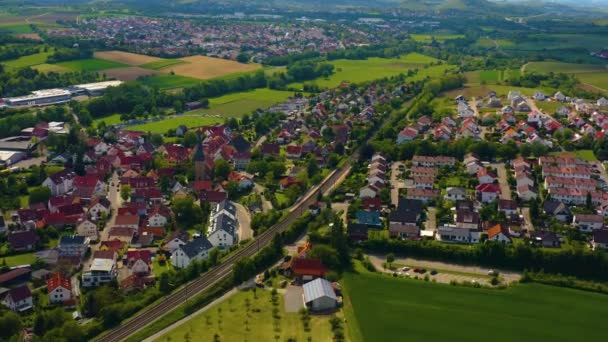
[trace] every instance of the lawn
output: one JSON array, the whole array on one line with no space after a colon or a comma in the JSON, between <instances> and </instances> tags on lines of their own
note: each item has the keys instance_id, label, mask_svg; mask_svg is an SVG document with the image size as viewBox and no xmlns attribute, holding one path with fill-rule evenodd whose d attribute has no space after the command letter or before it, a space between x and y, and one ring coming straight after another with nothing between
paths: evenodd
<instances>
[{"instance_id":1,"label":"lawn","mask_svg":"<svg viewBox=\"0 0 608 342\"><path fill-rule=\"evenodd\" d=\"M3 65L10 68L23 68L46 63L47 57L53 53L51 52L41 52L36 54L25 56L12 60L2 62Z\"/></svg>"},{"instance_id":2,"label":"lawn","mask_svg":"<svg viewBox=\"0 0 608 342\"><path fill-rule=\"evenodd\" d=\"M289 205L289 200L285 194L281 192L275 192L275 196L277 203L280 207L285 207Z\"/></svg>"},{"instance_id":3,"label":"lawn","mask_svg":"<svg viewBox=\"0 0 608 342\"><path fill-rule=\"evenodd\" d=\"M176 75L154 75L152 76L144 77L140 79L140 82L149 86L156 87L163 90L182 88L194 86L202 82L201 80L189 77Z\"/></svg>"},{"instance_id":4,"label":"lawn","mask_svg":"<svg viewBox=\"0 0 608 342\"><path fill-rule=\"evenodd\" d=\"M280 91L264 88L260 88L252 91L240 92L209 99L209 108L195 111L192 113L200 113L218 115L229 117L239 117L245 114L248 114L258 109L265 109L275 104L287 100L293 93L285 91Z\"/></svg>"},{"instance_id":5,"label":"lawn","mask_svg":"<svg viewBox=\"0 0 608 342\"><path fill-rule=\"evenodd\" d=\"M556 113L558 109L565 105L564 104L560 102L552 101L535 101L536 104L539 109L546 113L551 115Z\"/></svg>"},{"instance_id":6,"label":"lawn","mask_svg":"<svg viewBox=\"0 0 608 342\"><path fill-rule=\"evenodd\" d=\"M179 64L183 64L187 62L177 59L165 59L167 60L163 60L151 62L140 65L140 67L148 69L156 70L170 66Z\"/></svg>"},{"instance_id":7,"label":"lawn","mask_svg":"<svg viewBox=\"0 0 608 342\"><path fill-rule=\"evenodd\" d=\"M6 265L10 267L21 265L32 264L36 259L34 255L34 253L24 253L26 254L21 254L3 257L0 259L2 259L2 263L6 262Z\"/></svg>"},{"instance_id":8,"label":"lawn","mask_svg":"<svg viewBox=\"0 0 608 342\"><path fill-rule=\"evenodd\" d=\"M121 123L120 116L121 118L121 114L115 114L108 116L93 120L97 124L101 122L104 122L107 126L119 124Z\"/></svg>"},{"instance_id":9,"label":"lawn","mask_svg":"<svg viewBox=\"0 0 608 342\"><path fill-rule=\"evenodd\" d=\"M441 64L420 69L414 76L406 78L411 82L422 80L427 77L434 78L445 74L446 70L450 70L454 68L454 66L447 65L445 64Z\"/></svg>"},{"instance_id":10,"label":"lawn","mask_svg":"<svg viewBox=\"0 0 608 342\"><path fill-rule=\"evenodd\" d=\"M155 259L159 258L156 256L152 266L153 273L156 278L159 278L161 274L170 271L172 268L172 264L171 266L170 260L167 260L164 265L160 265L158 261Z\"/></svg>"},{"instance_id":11,"label":"lawn","mask_svg":"<svg viewBox=\"0 0 608 342\"><path fill-rule=\"evenodd\" d=\"M68 72L71 70L64 67L55 64L51 64L43 63L44 64L39 64L32 67L33 68L41 72L47 73L50 72L55 72L60 73L64 72Z\"/></svg>"},{"instance_id":12,"label":"lawn","mask_svg":"<svg viewBox=\"0 0 608 342\"><path fill-rule=\"evenodd\" d=\"M165 134L169 129L173 130L182 125L186 125L188 128L212 125L223 122L224 118L219 118L204 116L183 115L181 116L174 117L159 121L138 125L128 127L129 130Z\"/></svg>"},{"instance_id":13,"label":"lawn","mask_svg":"<svg viewBox=\"0 0 608 342\"><path fill-rule=\"evenodd\" d=\"M504 290L480 289L448 285L409 279L397 279L368 273L362 274L348 273L342 282L346 295L345 314L353 341L397 341L401 340L416 341L487 341L489 335L495 341L577 341L583 336L590 340L601 340L604 332L596 327L603 324L605 308L608 303L608 296L600 294L534 284L520 284Z\"/></svg>"},{"instance_id":14,"label":"lawn","mask_svg":"<svg viewBox=\"0 0 608 342\"><path fill-rule=\"evenodd\" d=\"M598 160L593 151L591 150L579 150L571 152L567 153L569 154L576 158L591 162L594 162ZM560 152L554 152L556 153L551 153L551 155L564 155L564 153Z\"/></svg>"},{"instance_id":15,"label":"lawn","mask_svg":"<svg viewBox=\"0 0 608 342\"><path fill-rule=\"evenodd\" d=\"M492 83L501 82L505 81L511 78L520 76L520 71L515 69L508 69L504 70L483 70L479 71L479 77L480 81L484 81L488 83Z\"/></svg>"},{"instance_id":16,"label":"lawn","mask_svg":"<svg viewBox=\"0 0 608 342\"><path fill-rule=\"evenodd\" d=\"M104 60L95 58L90 58L88 59L84 59L64 62L58 63L56 65L75 71L98 71L106 69L124 67L127 65L121 63Z\"/></svg>"},{"instance_id":17,"label":"lawn","mask_svg":"<svg viewBox=\"0 0 608 342\"><path fill-rule=\"evenodd\" d=\"M26 34L35 32L31 28L30 24L26 23L13 23L3 24L4 23L0 24L0 33L5 34Z\"/></svg>"},{"instance_id":18,"label":"lawn","mask_svg":"<svg viewBox=\"0 0 608 342\"><path fill-rule=\"evenodd\" d=\"M169 341L213 341L216 333L221 341L332 341L332 334L329 321L332 316L311 316L309 333L305 330L299 313L288 313L284 312L283 296L279 294L278 310L279 320L274 317L270 291L257 290L254 295L253 291L238 292L223 302L194 317L186 323L171 331L156 340L160 342ZM250 313L247 312L247 302L250 302Z\"/></svg>"},{"instance_id":19,"label":"lawn","mask_svg":"<svg viewBox=\"0 0 608 342\"><path fill-rule=\"evenodd\" d=\"M349 60L341 59L329 62L335 66L334 74L327 78L321 78L307 82L316 84L321 87L334 88L338 86L343 82L360 83L397 75L408 72L409 70L418 69L422 72L423 66L438 60L431 57L415 53L412 53L398 58L369 58L365 60ZM302 83L294 83L289 86L300 89L303 87Z\"/></svg>"}]
</instances>

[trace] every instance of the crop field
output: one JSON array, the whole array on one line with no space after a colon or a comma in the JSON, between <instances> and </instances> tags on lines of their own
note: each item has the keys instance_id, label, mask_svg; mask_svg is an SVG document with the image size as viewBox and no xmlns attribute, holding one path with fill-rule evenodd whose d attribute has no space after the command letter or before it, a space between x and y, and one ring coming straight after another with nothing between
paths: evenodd
<instances>
[{"instance_id":1,"label":"crop field","mask_svg":"<svg viewBox=\"0 0 608 342\"><path fill-rule=\"evenodd\" d=\"M183 115L162 120L139 125L131 126L127 128L129 130L164 134L169 130L173 130L182 125L186 125L189 128L212 125L224 122L223 118L196 115Z\"/></svg>"},{"instance_id":2,"label":"crop field","mask_svg":"<svg viewBox=\"0 0 608 342\"><path fill-rule=\"evenodd\" d=\"M15 59L7 61L2 62L3 65L9 68L23 68L32 66L46 63L47 57L53 53L51 52L41 52L36 54L25 56Z\"/></svg>"},{"instance_id":3,"label":"crop field","mask_svg":"<svg viewBox=\"0 0 608 342\"><path fill-rule=\"evenodd\" d=\"M106 69L99 72L104 74L110 78L115 78L124 81L132 81L137 79L138 77L156 75L157 73L156 71L139 67L133 66L126 67Z\"/></svg>"},{"instance_id":4,"label":"crop field","mask_svg":"<svg viewBox=\"0 0 608 342\"><path fill-rule=\"evenodd\" d=\"M186 63L179 64L175 64L161 69L159 70L168 72L172 71L177 75L201 79L209 79L223 76L234 73L252 71L260 68L261 66L257 64L244 64L229 60L198 55L182 58L180 60Z\"/></svg>"},{"instance_id":5,"label":"crop field","mask_svg":"<svg viewBox=\"0 0 608 342\"><path fill-rule=\"evenodd\" d=\"M511 47L515 45L512 41L501 39L492 39L485 37L481 37L483 38L479 38L475 45L482 48L491 49L497 48Z\"/></svg>"},{"instance_id":6,"label":"crop field","mask_svg":"<svg viewBox=\"0 0 608 342\"><path fill-rule=\"evenodd\" d=\"M329 322L331 316L310 316L309 329L305 329L299 313L284 312L284 302L282 294L278 294L278 320L273 313L274 306L271 301L271 291L257 290L254 295L254 291L244 291L238 292L222 302L197 315L182 325L155 340L159 342L173 341L213 341L217 335L221 341L310 341L321 342L332 341L331 326Z\"/></svg>"},{"instance_id":7,"label":"crop field","mask_svg":"<svg viewBox=\"0 0 608 342\"><path fill-rule=\"evenodd\" d=\"M608 36L600 34L537 34L528 36L530 39L523 42L516 44L514 48L534 51L543 50L553 50L579 48L586 49L590 51L601 49L608 45Z\"/></svg>"},{"instance_id":8,"label":"crop field","mask_svg":"<svg viewBox=\"0 0 608 342\"><path fill-rule=\"evenodd\" d=\"M431 43L433 38L437 41L437 42L442 43L448 40L463 38L465 37L464 35L456 34L410 34L411 38L415 41L425 43Z\"/></svg>"},{"instance_id":9,"label":"crop field","mask_svg":"<svg viewBox=\"0 0 608 342\"><path fill-rule=\"evenodd\" d=\"M245 114L249 114L257 109L265 109L277 103L284 101L294 94L286 91L279 91L265 88L261 88L251 91L234 93L215 98L209 98L209 109L201 109L194 112L218 115L225 117L239 117Z\"/></svg>"},{"instance_id":10,"label":"crop field","mask_svg":"<svg viewBox=\"0 0 608 342\"><path fill-rule=\"evenodd\" d=\"M606 93L608 93L608 72L596 72L592 73L577 74L577 78L582 82Z\"/></svg>"},{"instance_id":11,"label":"crop field","mask_svg":"<svg viewBox=\"0 0 608 342\"><path fill-rule=\"evenodd\" d=\"M60 73L64 72L68 72L71 70L64 67L54 64L50 64L45 63L41 64L32 66L32 68L38 70L38 71L47 73L48 72L55 72Z\"/></svg>"},{"instance_id":12,"label":"crop field","mask_svg":"<svg viewBox=\"0 0 608 342\"><path fill-rule=\"evenodd\" d=\"M454 69L454 66L447 65L443 64L441 65L437 65L419 69L419 71L413 76L406 79L411 82L425 79L427 77L432 77L430 78L438 77L445 74L444 73L448 70Z\"/></svg>"},{"instance_id":13,"label":"crop field","mask_svg":"<svg viewBox=\"0 0 608 342\"><path fill-rule=\"evenodd\" d=\"M95 52L94 57L100 59L133 66L137 66L148 63L163 61L163 59L161 58L139 54L132 53L120 51L98 51L100 52Z\"/></svg>"},{"instance_id":14,"label":"crop field","mask_svg":"<svg viewBox=\"0 0 608 342\"><path fill-rule=\"evenodd\" d=\"M186 87L190 87L201 83L201 80L189 77L182 76L176 75L151 75L153 76L146 77L141 80L142 83L153 87L157 87L162 90L177 89Z\"/></svg>"},{"instance_id":15,"label":"crop field","mask_svg":"<svg viewBox=\"0 0 608 342\"><path fill-rule=\"evenodd\" d=\"M431 57L414 53L397 58L386 59L384 58L369 58L365 60L350 60L340 59L329 62L335 66L334 74L327 78L321 78L305 83L314 83L321 87L334 88L338 86L343 82L348 82L359 83L398 75L402 73L407 73L409 70L418 69L422 71L424 66L437 60ZM301 89L304 85L301 83L294 83L289 86Z\"/></svg>"},{"instance_id":16,"label":"crop field","mask_svg":"<svg viewBox=\"0 0 608 342\"><path fill-rule=\"evenodd\" d=\"M599 64L578 64L574 63L552 62L531 62L526 65L525 70L527 72L549 73L549 72L572 73L578 74L581 73L608 71L608 69L606 66Z\"/></svg>"},{"instance_id":17,"label":"crop field","mask_svg":"<svg viewBox=\"0 0 608 342\"><path fill-rule=\"evenodd\" d=\"M98 71L106 69L114 68L118 68L126 66L125 64L96 58L92 58L88 59L83 59L64 62L58 63L56 65L69 69L73 71Z\"/></svg>"},{"instance_id":18,"label":"crop field","mask_svg":"<svg viewBox=\"0 0 608 342\"><path fill-rule=\"evenodd\" d=\"M140 65L141 68L151 69L154 70L158 70L169 66L187 63L183 61L178 59L163 59L165 60L161 60Z\"/></svg>"},{"instance_id":19,"label":"crop field","mask_svg":"<svg viewBox=\"0 0 608 342\"><path fill-rule=\"evenodd\" d=\"M345 315L348 320L345 328L350 330L353 341L487 341L489 335L495 341L578 341L583 336L590 340L601 340L605 334L603 330L596 327L603 325L605 308L608 303L607 295L536 284L520 284L504 290L481 289L433 283L410 279L400 279L372 274L351 274L346 274L342 282L346 294Z\"/></svg>"},{"instance_id":20,"label":"crop field","mask_svg":"<svg viewBox=\"0 0 608 342\"><path fill-rule=\"evenodd\" d=\"M22 23L0 23L0 33L9 34L29 34L34 33L30 25L24 22Z\"/></svg>"}]
</instances>

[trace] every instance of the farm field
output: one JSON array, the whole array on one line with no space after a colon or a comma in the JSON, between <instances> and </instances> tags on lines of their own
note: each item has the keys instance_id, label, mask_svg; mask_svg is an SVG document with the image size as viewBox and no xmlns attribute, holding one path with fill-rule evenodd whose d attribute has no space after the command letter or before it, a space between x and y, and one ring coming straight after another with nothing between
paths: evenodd
<instances>
[{"instance_id":1,"label":"farm field","mask_svg":"<svg viewBox=\"0 0 608 342\"><path fill-rule=\"evenodd\" d=\"M121 118L121 114L114 114L112 115L97 119L93 120L96 125L102 122L104 122L107 126L112 125L119 124L121 123L120 116Z\"/></svg>"},{"instance_id":2,"label":"farm field","mask_svg":"<svg viewBox=\"0 0 608 342\"><path fill-rule=\"evenodd\" d=\"M128 66L126 67L105 69L101 71L105 75L110 78L115 78L124 81L132 81L142 76L149 76L158 74L155 70L145 69L140 67L132 66Z\"/></svg>"},{"instance_id":3,"label":"farm field","mask_svg":"<svg viewBox=\"0 0 608 342\"><path fill-rule=\"evenodd\" d=\"M125 128L129 130L164 134L169 130L174 130L179 126L184 125L190 128L217 124L224 122L223 118L205 116L183 115L165 119L160 121L151 122L144 124L132 126Z\"/></svg>"},{"instance_id":4,"label":"farm field","mask_svg":"<svg viewBox=\"0 0 608 342\"><path fill-rule=\"evenodd\" d=\"M531 62L526 65L525 70L527 72L549 73L549 72L572 73L578 74L581 73L597 72L602 71L608 71L607 67L600 64L578 64L574 63L552 62Z\"/></svg>"},{"instance_id":5,"label":"farm field","mask_svg":"<svg viewBox=\"0 0 608 342\"><path fill-rule=\"evenodd\" d=\"M91 58L89 59L85 59L63 62L55 64L73 71L98 71L106 69L123 67L127 65L121 63L95 58Z\"/></svg>"},{"instance_id":6,"label":"farm field","mask_svg":"<svg viewBox=\"0 0 608 342\"><path fill-rule=\"evenodd\" d=\"M608 70L607 72L603 72L585 73L576 75L578 79L582 82L591 86L596 89L604 92L608 92Z\"/></svg>"},{"instance_id":7,"label":"farm field","mask_svg":"<svg viewBox=\"0 0 608 342\"><path fill-rule=\"evenodd\" d=\"M139 54L132 53L120 51L100 51L94 53L94 57L100 59L133 66L137 66L148 63L163 61L163 59L161 58Z\"/></svg>"},{"instance_id":8,"label":"farm field","mask_svg":"<svg viewBox=\"0 0 608 342\"><path fill-rule=\"evenodd\" d=\"M502 39L498 39L494 40L486 37L481 37L483 38L479 38L475 45L479 47L489 49L493 49L497 47L496 45L498 44L498 48L510 47L514 45L515 44L511 41Z\"/></svg>"},{"instance_id":9,"label":"farm field","mask_svg":"<svg viewBox=\"0 0 608 342\"><path fill-rule=\"evenodd\" d=\"M38 71L47 73L50 72L55 72L59 73L66 72L70 72L71 70L61 66L54 64L50 64L45 63L41 64L32 66L32 68L38 70Z\"/></svg>"},{"instance_id":10,"label":"farm field","mask_svg":"<svg viewBox=\"0 0 608 342\"><path fill-rule=\"evenodd\" d=\"M185 63L171 65L158 70L168 72L172 71L177 75L201 79L209 79L223 76L234 73L252 71L260 68L261 66L257 64L244 64L233 61L198 55L200 56L192 56L179 59L179 60Z\"/></svg>"},{"instance_id":11,"label":"farm field","mask_svg":"<svg viewBox=\"0 0 608 342\"><path fill-rule=\"evenodd\" d=\"M502 82L507 80L512 77L516 77L521 75L520 70L515 69L511 69L501 70L496 69L492 70L488 70L472 71L464 73L469 83L478 84L482 82L489 83L493 83Z\"/></svg>"},{"instance_id":12,"label":"farm field","mask_svg":"<svg viewBox=\"0 0 608 342\"><path fill-rule=\"evenodd\" d=\"M556 89L546 88L530 88L518 87L503 85L481 85L477 83L468 83L462 88L458 89L447 92L445 96L452 97L462 94L467 97L475 96L479 96L486 97L489 91L495 91L498 96L506 96L510 90L516 90L521 91L523 95L530 96L534 95L535 91L540 90L547 94L552 94L556 92Z\"/></svg>"},{"instance_id":13,"label":"farm field","mask_svg":"<svg viewBox=\"0 0 608 342\"><path fill-rule=\"evenodd\" d=\"M257 109L265 109L275 104L284 101L294 94L286 91L279 91L265 88L255 89L255 90L230 94L215 98L209 98L209 108L194 111L191 113L200 113L220 115L226 117L239 117L245 114L249 114Z\"/></svg>"},{"instance_id":14,"label":"farm field","mask_svg":"<svg viewBox=\"0 0 608 342\"><path fill-rule=\"evenodd\" d=\"M299 313L290 313L284 312L284 303L283 296L279 294L278 308L280 317L277 321L273 316L273 307L270 291L258 290L254 296L254 291L240 291L219 304L211 307L207 311L195 316L187 322L157 339L158 342L172 341L172 342L189 340L196 341L213 341L217 333L220 341L332 341L331 327L329 321L332 316L311 316L309 332L305 330ZM247 314L247 302L250 302L251 312Z\"/></svg>"},{"instance_id":15,"label":"farm field","mask_svg":"<svg viewBox=\"0 0 608 342\"><path fill-rule=\"evenodd\" d=\"M413 76L406 79L411 82L425 79L427 76L432 78L440 76L444 74L446 70L454 68L455 67L443 64L441 65L432 66L425 68L419 69L419 71Z\"/></svg>"},{"instance_id":16,"label":"farm field","mask_svg":"<svg viewBox=\"0 0 608 342\"><path fill-rule=\"evenodd\" d=\"M32 66L46 63L47 57L53 53L51 52L41 52L36 54L25 56L12 60L2 62L3 65L9 68L23 68Z\"/></svg>"},{"instance_id":17,"label":"farm field","mask_svg":"<svg viewBox=\"0 0 608 342\"><path fill-rule=\"evenodd\" d=\"M347 297L345 317L349 320L345 328L350 330L353 341L398 341L406 336L409 341L486 341L490 334L495 341L576 341L583 335L590 339L601 339L603 332L595 327L602 323L604 307L608 304L608 296L599 294L536 284L522 284L503 290L480 289L440 284L409 279L398 279L372 274L351 274L345 275L342 282ZM460 329L472 322L477 322L474 329Z\"/></svg>"},{"instance_id":18,"label":"farm field","mask_svg":"<svg viewBox=\"0 0 608 342\"><path fill-rule=\"evenodd\" d=\"M187 63L183 61L178 59L164 59L166 60L161 60L140 65L141 68L151 69L154 70L158 70L169 66Z\"/></svg>"},{"instance_id":19,"label":"farm field","mask_svg":"<svg viewBox=\"0 0 608 342\"><path fill-rule=\"evenodd\" d=\"M369 58L365 60L348 60L340 59L329 62L335 66L334 73L328 78L321 78L311 81L304 82L307 83L314 83L321 87L334 88L338 86L343 82L348 82L359 83L373 80L397 75L402 73L406 73L410 70L417 69L421 71L424 65L437 61L434 58L415 53L412 53L401 57L388 59L382 58ZM301 83L293 83L289 86L300 89L304 86Z\"/></svg>"},{"instance_id":20,"label":"farm field","mask_svg":"<svg viewBox=\"0 0 608 342\"><path fill-rule=\"evenodd\" d=\"M449 40L463 38L466 36L459 34L443 34L439 33L441 34L410 34L411 38L415 41L425 43L431 43L434 37L437 42L441 43L446 42L444 41Z\"/></svg>"},{"instance_id":21,"label":"farm field","mask_svg":"<svg viewBox=\"0 0 608 342\"><path fill-rule=\"evenodd\" d=\"M153 87L157 87L162 90L175 89L193 86L199 84L201 80L189 77L182 76L176 75L159 75L157 74L141 79L142 83Z\"/></svg>"},{"instance_id":22,"label":"farm field","mask_svg":"<svg viewBox=\"0 0 608 342\"><path fill-rule=\"evenodd\" d=\"M29 34L34 33L30 25L24 22L20 23L0 23L0 33L9 34Z\"/></svg>"}]
</instances>

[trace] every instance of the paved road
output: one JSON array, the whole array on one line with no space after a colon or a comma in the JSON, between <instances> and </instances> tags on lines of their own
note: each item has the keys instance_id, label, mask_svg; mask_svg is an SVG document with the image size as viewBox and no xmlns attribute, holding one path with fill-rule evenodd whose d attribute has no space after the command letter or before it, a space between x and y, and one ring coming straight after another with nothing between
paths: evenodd
<instances>
[{"instance_id":1,"label":"paved road","mask_svg":"<svg viewBox=\"0 0 608 342\"><path fill-rule=\"evenodd\" d=\"M427 219L425 223L425 230L430 231L436 231L437 229L436 216L436 208L434 207L428 207L427 212Z\"/></svg>"},{"instance_id":2,"label":"paved road","mask_svg":"<svg viewBox=\"0 0 608 342\"><path fill-rule=\"evenodd\" d=\"M492 168L496 168L497 172L497 175L499 179L499 183L501 191L500 199L506 200L510 200L512 199L511 195L511 191L509 185L507 175L507 171L504 163L496 163L492 164Z\"/></svg>"},{"instance_id":3,"label":"paved road","mask_svg":"<svg viewBox=\"0 0 608 342\"><path fill-rule=\"evenodd\" d=\"M391 189L391 202L395 207L398 205L399 195L399 189L404 188L405 186L403 181L398 176L402 173L399 170L399 165L405 165L401 162L394 162L391 166L391 175L390 179Z\"/></svg>"},{"instance_id":4,"label":"paved road","mask_svg":"<svg viewBox=\"0 0 608 342\"><path fill-rule=\"evenodd\" d=\"M253 238L253 232L251 228L251 219L249 211L240 203L233 202L235 205L237 213L236 212L239 225L239 240L249 239Z\"/></svg>"}]
</instances>

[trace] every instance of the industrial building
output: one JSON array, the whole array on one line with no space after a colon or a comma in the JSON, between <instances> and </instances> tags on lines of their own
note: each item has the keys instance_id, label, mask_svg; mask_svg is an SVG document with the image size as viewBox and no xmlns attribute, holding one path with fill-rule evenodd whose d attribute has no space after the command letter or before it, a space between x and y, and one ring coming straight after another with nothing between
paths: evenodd
<instances>
[{"instance_id":1,"label":"industrial building","mask_svg":"<svg viewBox=\"0 0 608 342\"><path fill-rule=\"evenodd\" d=\"M76 85L69 87L73 94L81 95L98 96L102 95L108 87L116 87L122 84L124 82L117 80L107 81L92 83Z\"/></svg>"},{"instance_id":2,"label":"industrial building","mask_svg":"<svg viewBox=\"0 0 608 342\"><path fill-rule=\"evenodd\" d=\"M8 167L26 158L27 156L26 154L22 152L10 151L6 151L0 150L0 167Z\"/></svg>"},{"instance_id":3,"label":"industrial building","mask_svg":"<svg viewBox=\"0 0 608 342\"><path fill-rule=\"evenodd\" d=\"M44 90L32 91L32 93L28 95L18 97L6 98L4 100L7 105L12 106L40 106L57 104L66 103L71 100L71 92L67 90L63 89L48 89Z\"/></svg>"},{"instance_id":4,"label":"industrial building","mask_svg":"<svg viewBox=\"0 0 608 342\"><path fill-rule=\"evenodd\" d=\"M330 282L322 278L318 278L303 285L303 300L307 308L315 312L324 311L335 309L337 305L337 297Z\"/></svg>"}]
</instances>

